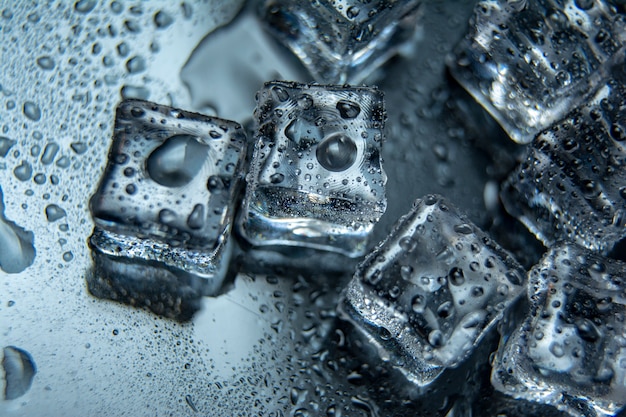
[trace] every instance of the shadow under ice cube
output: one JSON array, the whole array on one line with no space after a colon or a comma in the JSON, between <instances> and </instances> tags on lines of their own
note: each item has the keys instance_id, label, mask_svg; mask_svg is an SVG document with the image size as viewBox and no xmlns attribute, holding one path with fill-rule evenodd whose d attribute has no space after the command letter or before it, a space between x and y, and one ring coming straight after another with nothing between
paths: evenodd
<instances>
[{"instance_id":1,"label":"shadow under ice cube","mask_svg":"<svg viewBox=\"0 0 626 417\"><path fill-rule=\"evenodd\" d=\"M302 2L293 0L266 0L261 13L271 33L296 54L317 82L338 84L351 83L360 83L378 67L398 52L401 47L411 41L415 34L418 26L420 0L396 1L375 0L366 2L351 0L332 1L328 0L319 0Z\"/></svg>"},{"instance_id":2,"label":"shadow under ice cube","mask_svg":"<svg viewBox=\"0 0 626 417\"><path fill-rule=\"evenodd\" d=\"M377 347L381 357L400 369L409 379L420 386L428 386L447 368L457 367L472 354L481 340L502 316L506 308L518 298L523 289L525 271L512 257L441 197L431 195L415 202L413 209L399 220L391 233L359 266L353 278L343 293L339 306L340 316L350 321Z\"/></svg>"},{"instance_id":3,"label":"shadow under ice cube","mask_svg":"<svg viewBox=\"0 0 626 417\"><path fill-rule=\"evenodd\" d=\"M575 110L565 118L537 136L529 147L524 161L509 177L503 186L501 197L507 211L524 223L543 243L549 246L560 240L569 240L593 250L608 252L615 244L626 236L626 109L626 73L605 82L587 104ZM624 67L614 70L618 72L626 71Z\"/></svg>"},{"instance_id":4,"label":"shadow under ice cube","mask_svg":"<svg viewBox=\"0 0 626 417\"><path fill-rule=\"evenodd\" d=\"M559 244L550 250L529 273L528 297L531 303L530 316L507 338L503 338L493 365L492 383L496 389L512 396L555 406L575 416L591 417L613 415L626 404L626 263L605 258L573 244Z\"/></svg>"},{"instance_id":5,"label":"shadow under ice cube","mask_svg":"<svg viewBox=\"0 0 626 417\"><path fill-rule=\"evenodd\" d=\"M255 115L257 127L255 148L248 176L246 193L241 211L238 216L239 232L255 247L300 247L340 253L349 257L358 257L364 253L368 239L375 224L386 209L385 185L386 176L381 166L381 149L385 116L383 93L374 88L308 85L275 81L267 84L258 94Z\"/></svg>"},{"instance_id":6,"label":"shadow under ice cube","mask_svg":"<svg viewBox=\"0 0 626 417\"><path fill-rule=\"evenodd\" d=\"M529 143L537 133L563 117L572 109L586 100L596 90L596 86L606 76L607 68L624 58L624 43L626 39L626 23L623 15L607 2L601 0L579 1L531 0L489 0L479 2L470 24L470 31L457 48L455 61L450 63L451 73L500 124L513 140L522 143Z\"/></svg>"},{"instance_id":7,"label":"shadow under ice cube","mask_svg":"<svg viewBox=\"0 0 626 417\"><path fill-rule=\"evenodd\" d=\"M145 306L160 314L178 318L189 318L200 296L214 294L219 288L225 275L230 255L230 233L237 190L243 176L242 172L246 146L245 133L238 123L187 112L139 100L125 100L117 109L113 141L109 154L109 160L99 186L90 203L95 229L89 241L96 267L94 276L89 280L90 291L96 295Z\"/></svg>"}]
</instances>

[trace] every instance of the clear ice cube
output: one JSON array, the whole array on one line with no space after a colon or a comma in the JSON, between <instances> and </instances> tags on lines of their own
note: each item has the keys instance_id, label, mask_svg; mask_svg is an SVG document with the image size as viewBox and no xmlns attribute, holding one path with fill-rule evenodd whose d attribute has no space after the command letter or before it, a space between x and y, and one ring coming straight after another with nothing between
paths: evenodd
<instances>
[{"instance_id":1,"label":"clear ice cube","mask_svg":"<svg viewBox=\"0 0 626 417\"><path fill-rule=\"evenodd\" d=\"M303 2L292 0L266 0L261 11L261 16L267 24L268 30L281 42L291 49L318 82L336 84L359 83L391 57L417 33L419 13L420 0L400 1L396 0L388 1L376 0L367 2L351 0L332 1L328 0L319 0Z\"/></svg>"},{"instance_id":2,"label":"clear ice cube","mask_svg":"<svg viewBox=\"0 0 626 417\"><path fill-rule=\"evenodd\" d=\"M428 386L447 368L457 367L474 351L483 337L503 315L505 310L523 291L525 272L513 257L500 247L448 202L439 196L430 195L416 201L412 210L399 220L391 233L359 266L353 278L343 293L339 306L340 316L350 321L377 346L380 356L395 365L412 381L420 386Z\"/></svg>"},{"instance_id":3,"label":"clear ice cube","mask_svg":"<svg viewBox=\"0 0 626 417\"><path fill-rule=\"evenodd\" d=\"M596 85L605 77L606 67L623 59L626 26L623 15L607 2L599 0L580 1L542 0L486 0L477 4L467 37L460 43L450 64L452 74L501 125L513 140L522 143L529 143L537 133L563 117L572 109L586 100L595 90Z\"/></svg>"},{"instance_id":4,"label":"clear ice cube","mask_svg":"<svg viewBox=\"0 0 626 417\"><path fill-rule=\"evenodd\" d=\"M503 186L501 197L507 211L524 223L543 243L549 246L560 240L570 240L590 249L605 252L609 251L618 241L626 236L626 141L626 113L623 109L626 104L626 74L610 80L602 86L586 105L575 110L565 118L537 136L529 147L524 161L509 177ZM624 72L623 68L616 71Z\"/></svg>"},{"instance_id":5,"label":"clear ice cube","mask_svg":"<svg viewBox=\"0 0 626 417\"><path fill-rule=\"evenodd\" d=\"M95 292L111 298L137 298L147 298L152 309L156 301L179 305L182 297L216 293L224 277L230 254L230 234L236 195L243 176L246 142L244 129L234 122L192 113L139 100L125 100L117 109L113 141L110 149L108 163L98 188L89 204L96 226L89 242L96 262ZM175 297L164 300L153 299L161 297L159 288L174 291Z\"/></svg>"},{"instance_id":6,"label":"clear ice cube","mask_svg":"<svg viewBox=\"0 0 626 417\"><path fill-rule=\"evenodd\" d=\"M375 88L310 85L276 81L267 83L257 95L255 147L247 180L247 189L237 223L239 232L255 247L300 247L340 253L350 257L357 257L365 253L367 241L375 224L386 209L385 185L386 177L381 165L381 150L384 124L386 117L382 92Z\"/></svg>"},{"instance_id":7,"label":"clear ice cube","mask_svg":"<svg viewBox=\"0 0 626 417\"><path fill-rule=\"evenodd\" d=\"M524 322L502 341L493 365L492 383L496 389L514 397L553 405L575 416L603 416L616 414L626 403L626 327L624 323L626 315L626 264L606 258L573 244L559 244L550 250L529 273L528 297L531 304L530 313Z\"/></svg>"}]
</instances>

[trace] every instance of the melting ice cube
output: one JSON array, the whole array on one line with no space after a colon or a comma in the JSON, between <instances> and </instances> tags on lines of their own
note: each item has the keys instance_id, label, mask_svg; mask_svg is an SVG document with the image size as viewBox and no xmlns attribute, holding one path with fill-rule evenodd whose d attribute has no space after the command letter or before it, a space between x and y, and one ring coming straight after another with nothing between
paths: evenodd
<instances>
[{"instance_id":1,"label":"melting ice cube","mask_svg":"<svg viewBox=\"0 0 626 417\"><path fill-rule=\"evenodd\" d=\"M367 240L375 224L386 209L385 185L386 176L381 166L381 150L385 113L382 93L375 88L310 85L282 82L269 82L259 93L255 115L257 126L255 148L247 181L247 190L238 220L239 230L246 239L255 246L286 246L310 248L340 253L352 257L358 257L364 253Z\"/></svg>"},{"instance_id":2,"label":"melting ice cube","mask_svg":"<svg viewBox=\"0 0 626 417\"><path fill-rule=\"evenodd\" d=\"M429 386L446 368L457 367L472 353L486 333L502 316L504 311L522 292L525 272L517 262L448 202L438 196L431 195L416 201L412 210L398 221L391 234L360 264L352 280L344 292L339 307L341 316L350 321L377 346L381 357L389 360L411 380L421 386Z\"/></svg>"},{"instance_id":3,"label":"melting ice cube","mask_svg":"<svg viewBox=\"0 0 626 417\"><path fill-rule=\"evenodd\" d=\"M626 93L626 75L624 67L615 68L616 76L603 85L586 105L575 110L565 118L537 136L528 149L525 159L504 184L501 196L507 211L520 220L546 245L551 245L560 240L570 240L590 249L607 252L620 240L626 236L626 114L624 110Z\"/></svg>"},{"instance_id":4,"label":"melting ice cube","mask_svg":"<svg viewBox=\"0 0 626 417\"><path fill-rule=\"evenodd\" d=\"M456 58L450 65L452 74L496 119L513 140L522 143L529 143L537 133L566 115L571 109L585 101L595 91L596 87L606 75L607 67L623 59L626 36L626 23L623 15L607 2L598 0L561 2L552 0L488 0L477 3L467 36L457 47Z\"/></svg>"},{"instance_id":5,"label":"melting ice cube","mask_svg":"<svg viewBox=\"0 0 626 417\"><path fill-rule=\"evenodd\" d=\"M179 317L186 308L185 304L199 295L216 293L224 277L230 254L230 232L238 186L244 175L243 166L246 144L244 131L239 124L137 100L128 100L121 103L117 110L113 142L110 150L108 163L97 191L91 200L91 209L96 225L89 242L96 262L96 273L90 283L90 290L97 295L143 304L162 314Z\"/></svg>"},{"instance_id":6,"label":"melting ice cube","mask_svg":"<svg viewBox=\"0 0 626 417\"><path fill-rule=\"evenodd\" d=\"M529 273L528 297L531 304L530 313L525 321L510 335L503 339L493 365L492 382L495 388L514 397L553 405L575 416L591 417L613 415L626 405L626 328L624 321L626 314L626 264L606 258L572 244L559 244L550 250Z\"/></svg>"}]
</instances>

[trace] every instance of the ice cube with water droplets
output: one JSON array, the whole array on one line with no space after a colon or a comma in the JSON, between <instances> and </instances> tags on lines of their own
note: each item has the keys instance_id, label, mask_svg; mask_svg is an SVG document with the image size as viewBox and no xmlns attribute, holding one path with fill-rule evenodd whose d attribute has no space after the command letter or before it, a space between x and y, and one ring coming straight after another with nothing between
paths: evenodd
<instances>
[{"instance_id":1,"label":"ice cube with water droplets","mask_svg":"<svg viewBox=\"0 0 626 417\"><path fill-rule=\"evenodd\" d=\"M401 47L414 41L419 27L419 12L420 0L399 1L395 0L389 1L376 0L367 2L351 0L332 1L320 0L309 2L300 2L292 0L266 0L261 10L261 15L269 31L280 41L291 49L318 82L340 84L361 82L377 68L398 52Z\"/></svg>"},{"instance_id":2,"label":"ice cube with water droplets","mask_svg":"<svg viewBox=\"0 0 626 417\"><path fill-rule=\"evenodd\" d=\"M529 143L537 133L563 117L572 109L586 100L606 76L607 68L623 59L626 36L626 20L609 2L599 0L583 1L525 0L488 0L477 3L467 36L458 46L450 66L453 76L491 113L513 140L522 143Z\"/></svg>"},{"instance_id":3,"label":"ice cube with water droplets","mask_svg":"<svg viewBox=\"0 0 626 417\"><path fill-rule=\"evenodd\" d=\"M276 81L267 83L257 96L255 148L247 181L246 195L237 221L239 231L253 245L259 247L299 247L335 252L351 257L358 257L364 253L369 235L386 208L385 186L386 176L381 165L381 150L385 117L383 94L375 88L310 85Z\"/></svg>"},{"instance_id":4,"label":"ice cube with water droplets","mask_svg":"<svg viewBox=\"0 0 626 417\"><path fill-rule=\"evenodd\" d=\"M529 273L528 297L531 304L530 313L523 323L503 339L494 362L491 380L496 389L514 397L553 405L575 416L592 417L614 415L626 404L626 327L624 323L626 315L626 263L606 258L576 245L562 243L553 247Z\"/></svg>"},{"instance_id":5,"label":"ice cube with water droplets","mask_svg":"<svg viewBox=\"0 0 626 417\"><path fill-rule=\"evenodd\" d=\"M218 290L229 262L230 235L235 199L244 174L246 139L244 131L238 123L188 112L139 100L125 100L117 109L113 141L110 149L108 163L98 188L91 200L90 207L96 226L90 241L96 263L96 273L89 289L97 293L115 293L117 298L124 298L131 292L134 298L146 298L150 308L164 310L163 303L180 306L180 299L196 294L212 294ZM160 300L150 299L173 291L174 299ZM116 292L115 286L123 288Z\"/></svg>"},{"instance_id":6,"label":"ice cube with water droplets","mask_svg":"<svg viewBox=\"0 0 626 417\"><path fill-rule=\"evenodd\" d=\"M351 322L377 346L380 356L399 368L409 379L420 386L427 386L437 379L445 369L457 367L475 350L481 340L523 291L525 272L515 259L498 245L447 201L438 196L430 195L416 201L411 211L399 220L391 233L359 266L353 278L343 293L339 306L340 315Z\"/></svg>"},{"instance_id":7,"label":"ice cube with water droplets","mask_svg":"<svg viewBox=\"0 0 626 417\"><path fill-rule=\"evenodd\" d=\"M626 102L626 68L618 67L613 70L614 77L602 85L586 105L575 110L565 118L537 136L528 149L524 160L503 185L502 200L507 210L521 221L545 244L549 246L560 240L570 240L590 249L605 252L609 252L615 243L626 237L626 146L626 113L624 109Z\"/></svg>"}]
</instances>

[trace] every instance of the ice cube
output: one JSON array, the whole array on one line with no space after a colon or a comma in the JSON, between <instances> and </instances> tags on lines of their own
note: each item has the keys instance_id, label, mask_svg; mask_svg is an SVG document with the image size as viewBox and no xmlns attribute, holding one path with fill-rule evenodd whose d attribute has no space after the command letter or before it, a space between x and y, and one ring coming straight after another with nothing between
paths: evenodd
<instances>
[{"instance_id":1,"label":"ice cube","mask_svg":"<svg viewBox=\"0 0 626 417\"><path fill-rule=\"evenodd\" d=\"M105 171L90 206L96 227L89 241L96 265L96 273L89 287L97 295L148 305L153 310L163 314L177 316L185 308L183 300L192 301L196 296L216 293L224 277L230 254L230 234L235 198L243 176L246 142L245 133L239 124L138 100L125 100L117 109L113 141Z\"/></svg>"},{"instance_id":2,"label":"ice cube","mask_svg":"<svg viewBox=\"0 0 626 417\"><path fill-rule=\"evenodd\" d=\"M353 278L343 294L339 306L340 316L350 321L377 346L381 357L392 362L412 381L420 386L428 386L447 368L457 367L473 352L486 333L502 316L504 311L522 293L525 272L517 262L448 202L439 196L430 195L416 201L412 210L399 220L391 233L359 266Z\"/></svg>"},{"instance_id":3,"label":"ice cube","mask_svg":"<svg viewBox=\"0 0 626 417\"><path fill-rule=\"evenodd\" d=\"M624 321L626 314L626 263L606 258L573 244L563 243L552 248L529 273L528 297L531 304L530 313L524 322L502 341L493 365L492 382L496 389L512 396L555 406L575 416L596 416L615 415L626 403L626 328Z\"/></svg>"},{"instance_id":4,"label":"ice cube","mask_svg":"<svg viewBox=\"0 0 626 417\"><path fill-rule=\"evenodd\" d=\"M281 42L291 49L318 82L339 84L350 83L359 83L386 61L413 38L419 25L419 12L420 0L396 1L384 1L378 0L366 2L353 0L332 1L328 0L318 0L310 2L301 2L293 0L267 0L264 4L261 14L270 32Z\"/></svg>"},{"instance_id":5,"label":"ice cube","mask_svg":"<svg viewBox=\"0 0 626 417\"><path fill-rule=\"evenodd\" d=\"M626 104L626 76L622 75L605 83L586 105L573 111L565 118L537 136L528 149L525 159L504 184L501 196L506 209L526 225L542 242L548 246L559 240L570 240L590 249L605 252L609 251L618 241L626 236L626 141L626 113L623 109Z\"/></svg>"},{"instance_id":6,"label":"ice cube","mask_svg":"<svg viewBox=\"0 0 626 417\"><path fill-rule=\"evenodd\" d=\"M358 257L364 253L369 235L386 208L385 186L386 176L382 168L380 156L385 118L383 94L375 88L310 85L276 81L267 83L257 96L255 147L247 180L246 194L237 222L239 232L255 247L300 247L340 253L349 257Z\"/></svg>"},{"instance_id":7,"label":"ice cube","mask_svg":"<svg viewBox=\"0 0 626 417\"><path fill-rule=\"evenodd\" d=\"M513 140L522 143L529 143L537 133L563 117L572 109L586 100L606 75L606 67L623 59L626 26L623 15L607 2L598 0L561 2L552 0L487 0L478 3L466 37L455 50L456 57L450 64L452 74L496 119Z\"/></svg>"}]
</instances>

